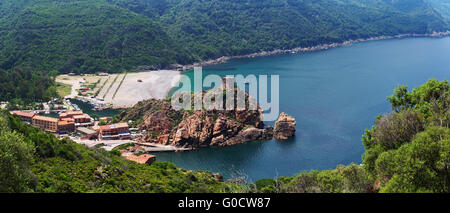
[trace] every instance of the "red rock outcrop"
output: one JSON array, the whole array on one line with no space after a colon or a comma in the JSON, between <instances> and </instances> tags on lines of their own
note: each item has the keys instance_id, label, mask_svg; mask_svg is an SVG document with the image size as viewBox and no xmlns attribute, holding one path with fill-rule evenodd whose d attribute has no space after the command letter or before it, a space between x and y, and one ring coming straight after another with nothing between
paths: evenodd
<instances>
[{"instance_id":1,"label":"red rock outcrop","mask_svg":"<svg viewBox=\"0 0 450 213\"><path fill-rule=\"evenodd\" d=\"M279 119L276 121L274 131L274 137L279 140L286 140L290 137L294 136L295 135L295 131L296 121L294 118L283 112L280 115Z\"/></svg>"},{"instance_id":2,"label":"red rock outcrop","mask_svg":"<svg viewBox=\"0 0 450 213\"><path fill-rule=\"evenodd\" d=\"M138 140L141 142L148 142L185 148L196 148L214 146L229 146L257 140L269 140L273 138L275 130L271 127L264 129L264 124L261 120L262 111L259 107L255 110L207 110L205 109L197 111L176 111L171 108L170 102L159 100L150 100L139 103L131 109L129 113L122 113L118 119L132 119L138 121L136 127L147 132ZM276 134L283 137L289 137L292 131L291 126L290 117L285 125L280 119Z\"/></svg>"}]
</instances>

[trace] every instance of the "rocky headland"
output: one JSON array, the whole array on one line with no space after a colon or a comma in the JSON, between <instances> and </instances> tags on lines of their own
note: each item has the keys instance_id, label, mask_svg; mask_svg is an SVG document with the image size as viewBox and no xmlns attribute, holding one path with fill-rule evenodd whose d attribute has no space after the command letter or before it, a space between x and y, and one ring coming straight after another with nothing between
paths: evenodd
<instances>
[{"instance_id":1,"label":"rocky headland","mask_svg":"<svg viewBox=\"0 0 450 213\"><path fill-rule=\"evenodd\" d=\"M282 112L275 129L269 125L267 128L261 120L262 116L262 111L258 106L256 110L245 109L245 110L207 110L206 109L189 111L183 110L178 111L173 109L171 105L170 99L162 100L150 99L152 100L141 101L133 107L123 112L116 117L114 121L133 121L133 126L141 130L145 130L145 134L137 140L142 143L154 143L192 149L215 146L229 146L259 140L269 140L275 137L281 139L286 139L294 134L295 130L295 119ZM247 99L250 98L246 92Z\"/></svg>"}]
</instances>

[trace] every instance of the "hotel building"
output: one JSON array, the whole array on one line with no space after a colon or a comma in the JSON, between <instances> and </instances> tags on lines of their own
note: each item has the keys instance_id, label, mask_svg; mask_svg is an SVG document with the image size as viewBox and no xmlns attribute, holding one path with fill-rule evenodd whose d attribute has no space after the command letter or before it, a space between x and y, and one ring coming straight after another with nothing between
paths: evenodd
<instances>
[{"instance_id":1,"label":"hotel building","mask_svg":"<svg viewBox=\"0 0 450 213\"><path fill-rule=\"evenodd\" d=\"M44 130L49 132L56 133L58 132L58 124L59 120L56 118L41 116L37 115L32 118L32 125L36 127Z\"/></svg>"},{"instance_id":2,"label":"hotel building","mask_svg":"<svg viewBox=\"0 0 450 213\"><path fill-rule=\"evenodd\" d=\"M99 134L99 139L104 140L122 140L129 139L131 138L131 134L127 123L119 123L115 124L107 125L97 127L97 130Z\"/></svg>"}]
</instances>

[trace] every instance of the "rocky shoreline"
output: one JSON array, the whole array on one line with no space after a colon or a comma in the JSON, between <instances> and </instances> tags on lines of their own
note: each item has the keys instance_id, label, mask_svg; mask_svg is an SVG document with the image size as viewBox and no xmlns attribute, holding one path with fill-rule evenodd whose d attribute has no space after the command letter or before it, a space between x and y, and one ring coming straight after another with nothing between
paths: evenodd
<instances>
[{"instance_id":1,"label":"rocky shoreline","mask_svg":"<svg viewBox=\"0 0 450 213\"><path fill-rule=\"evenodd\" d=\"M212 65L224 63L232 59L247 58L251 58L267 56L283 54L291 54L309 52L325 50L333 48L340 47L349 46L353 44L362 42L371 41L384 40L388 39L418 37L443 37L450 36L450 30L443 32L436 32L424 34L418 34L414 33L406 34L401 34L393 36L383 36L371 37L366 39L362 39L350 40L339 43L324 44L310 47L300 47L286 50L278 49L271 51L264 51L245 55L231 56L223 56L216 59L203 61L188 65L182 66L182 70L185 71L193 69L195 67L199 67Z\"/></svg>"},{"instance_id":2,"label":"rocky shoreline","mask_svg":"<svg viewBox=\"0 0 450 213\"><path fill-rule=\"evenodd\" d=\"M177 111L172 108L170 101L151 99L152 100L143 101L131 108L119 114L116 119L123 122L133 120L134 126L145 133L139 138L135 140L139 143L146 144L157 144L179 148L185 150L216 146L217 147L237 145L252 141L266 140L270 140L275 137L279 140L285 140L295 134L295 119L284 113L282 113L274 128L270 126L266 127L262 120L262 112L261 108L254 109L249 109L247 105L245 110L239 110L235 108L232 110L197 110ZM215 91L209 90L213 92L223 93L222 88ZM195 95L205 94L205 91L195 93ZM245 92L247 100L251 97ZM239 88L235 87L235 96Z\"/></svg>"}]
</instances>

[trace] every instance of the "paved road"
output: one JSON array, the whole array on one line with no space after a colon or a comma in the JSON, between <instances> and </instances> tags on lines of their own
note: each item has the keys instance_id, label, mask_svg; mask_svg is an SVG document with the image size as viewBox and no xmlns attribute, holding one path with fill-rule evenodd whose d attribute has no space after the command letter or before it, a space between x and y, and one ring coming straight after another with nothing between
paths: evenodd
<instances>
[{"instance_id":1,"label":"paved road","mask_svg":"<svg viewBox=\"0 0 450 213\"><path fill-rule=\"evenodd\" d=\"M93 147L99 144L103 144L105 145L101 147L107 151L111 151L112 150L116 147L124 144L133 143L143 146L146 152L171 152L188 151L193 149L187 148L179 148L174 146L164 145L152 143L138 143L132 140L102 140L104 141L96 140L82 140L74 138L72 138L72 140L79 144L83 144L87 146L88 147Z\"/></svg>"},{"instance_id":2,"label":"paved road","mask_svg":"<svg viewBox=\"0 0 450 213\"><path fill-rule=\"evenodd\" d=\"M71 139L77 143L86 145L88 147L93 147L99 144L103 144L105 145L101 147L107 151L111 151L116 147L125 144L130 143L134 143L134 141L130 140L101 140L103 141L97 140L82 140L73 138Z\"/></svg>"}]
</instances>

